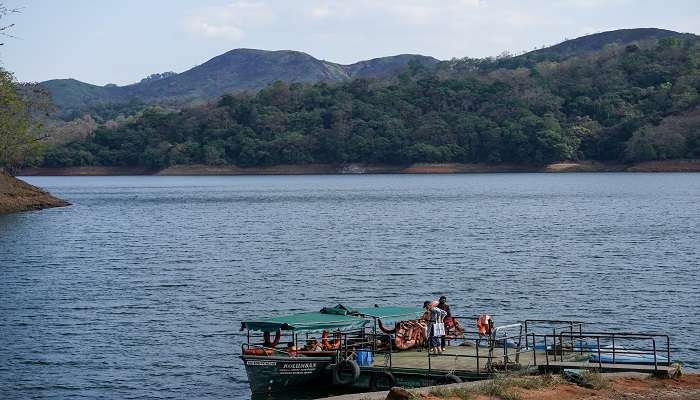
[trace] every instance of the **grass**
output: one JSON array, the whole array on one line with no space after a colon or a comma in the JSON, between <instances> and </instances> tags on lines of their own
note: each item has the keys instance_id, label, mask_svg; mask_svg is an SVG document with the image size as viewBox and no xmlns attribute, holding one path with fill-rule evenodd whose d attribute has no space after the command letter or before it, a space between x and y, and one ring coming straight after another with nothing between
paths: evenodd
<instances>
[{"instance_id":1,"label":"grass","mask_svg":"<svg viewBox=\"0 0 700 400\"><path fill-rule=\"evenodd\" d=\"M470 400L475 396L477 392L473 389L469 388L447 389L442 389L438 388L431 391L430 394L437 397L442 398L449 398L456 397L462 400Z\"/></svg>"},{"instance_id":2,"label":"grass","mask_svg":"<svg viewBox=\"0 0 700 400\"><path fill-rule=\"evenodd\" d=\"M671 365L674 369L674 370L671 376L674 378L679 378L682 376L683 376L684 371L683 370L683 365L680 363L674 363Z\"/></svg>"},{"instance_id":3,"label":"grass","mask_svg":"<svg viewBox=\"0 0 700 400\"><path fill-rule=\"evenodd\" d=\"M583 386L586 386L598 390L608 387L609 383L598 371L589 371L584 372L580 374L582 381Z\"/></svg>"},{"instance_id":4,"label":"grass","mask_svg":"<svg viewBox=\"0 0 700 400\"><path fill-rule=\"evenodd\" d=\"M469 400L480 394L499 398L503 400L520 400L520 395L513 389L542 389L554 387L564 382L562 378L556 375L524 376L516 376L496 375L494 378L479 385L467 388L447 389L437 388L430 393L438 398L445 398L456 397L462 400Z\"/></svg>"}]
</instances>

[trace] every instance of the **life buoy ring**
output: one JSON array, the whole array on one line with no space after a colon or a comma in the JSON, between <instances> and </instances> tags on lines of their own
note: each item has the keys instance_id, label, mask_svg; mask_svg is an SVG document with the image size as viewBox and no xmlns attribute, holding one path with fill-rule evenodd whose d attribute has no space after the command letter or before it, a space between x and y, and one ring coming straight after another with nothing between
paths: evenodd
<instances>
[{"instance_id":1,"label":"life buoy ring","mask_svg":"<svg viewBox=\"0 0 700 400\"><path fill-rule=\"evenodd\" d=\"M324 330L322 334L322 339L321 343L323 350L328 351L340 349L342 341L342 333L339 331L334 333L334 339L333 344L329 342L329 332Z\"/></svg>"},{"instance_id":2,"label":"life buoy ring","mask_svg":"<svg viewBox=\"0 0 700 400\"><path fill-rule=\"evenodd\" d=\"M477 327L481 336L486 336L492 333L494 323L492 318L488 315L481 315L477 321Z\"/></svg>"},{"instance_id":3,"label":"life buoy ring","mask_svg":"<svg viewBox=\"0 0 700 400\"><path fill-rule=\"evenodd\" d=\"M405 350L414 346L416 341L411 337L410 333L412 333L408 328L408 322L401 322L396 324L395 331L395 338L394 343L396 348L400 350Z\"/></svg>"},{"instance_id":4,"label":"life buoy ring","mask_svg":"<svg viewBox=\"0 0 700 400\"><path fill-rule=\"evenodd\" d=\"M396 345L397 349L402 350L407 350L417 345L417 341L413 339L411 340L405 340L397 338L396 343Z\"/></svg>"},{"instance_id":5,"label":"life buoy ring","mask_svg":"<svg viewBox=\"0 0 700 400\"><path fill-rule=\"evenodd\" d=\"M270 341L271 337L270 332L264 332L263 336L264 344L265 347L273 348L277 346L280 343L281 333L279 329L275 334L275 338L274 341Z\"/></svg>"},{"instance_id":6,"label":"life buoy ring","mask_svg":"<svg viewBox=\"0 0 700 400\"><path fill-rule=\"evenodd\" d=\"M406 350L415 347L419 347L428 341L427 329L427 325L425 322L412 320L413 321L405 321L397 322L393 331L394 335L394 347L399 350Z\"/></svg>"},{"instance_id":7,"label":"life buoy ring","mask_svg":"<svg viewBox=\"0 0 700 400\"><path fill-rule=\"evenodd\" d=\"M360 375L360 367L355 361L351 360L343 360L338 363L334 366L333 373L333 379L335 383L346 386L354 384L358 379Z\"/></svg>"},{"instance_id":8,"label":"life buoy ring","mask_svg":"<svg viewBox=\"0 0 700 400\"><path fill-rule=\"evenodd\" d=\"M370 390L373 391L389 390L396 385L396 380L394 376L391 372L387 371L380 371L372 374L370 378L369 385Z\"/></svg>"}]
</instances>

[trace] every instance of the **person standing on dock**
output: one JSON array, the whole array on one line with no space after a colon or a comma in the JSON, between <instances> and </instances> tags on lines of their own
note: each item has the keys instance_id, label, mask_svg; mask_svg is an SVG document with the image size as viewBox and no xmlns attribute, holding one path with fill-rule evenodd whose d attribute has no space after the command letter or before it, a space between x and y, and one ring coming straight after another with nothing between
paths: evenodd
<instances>
[{"instance_id":1,"label":"person standing on dock","mask_svg":"<svg viewBox=\"0 0 700 400\"><path fill-rule=\"evenodd\" d=\"M437 307L439 303L435 301L427 301L423 303L429 318L430 323L429 330L429 351L439 353L443 352L440 346L440 337L444 335L444 324L443 327L443 332L436 332L436 324L442 324L442 320L448 313Z\"/></svg>"},{"instance_id":2,"label":"person standing on dock","mask_svg":"<svg viewBox=\"0 0 700 400\"><path fill-rule=\"evenodd\" d=\"M445 314L444 320L446 327L450 325L450 321L452 318L452 316L449 305L447 303L447 299L444 295L439 298L439 302L437 307L447 313ZM441 350L444 352L446 349L446 336L444 335L440 338L441 342Z\"/></svg>"}]
</instances>

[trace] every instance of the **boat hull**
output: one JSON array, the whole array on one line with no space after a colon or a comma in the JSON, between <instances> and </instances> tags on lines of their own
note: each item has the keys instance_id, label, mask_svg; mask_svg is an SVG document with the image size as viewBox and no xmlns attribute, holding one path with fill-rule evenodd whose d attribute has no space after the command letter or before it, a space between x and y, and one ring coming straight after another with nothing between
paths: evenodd
<instances>
[{"instance_id":1,"label":"boat hull","mask_svg":"<svg viewBox=\"0 0 700 400\"><path fill-rule=\"evenodd\" d=\"M290 388L306 386L310 384L321 386L332 384L332 376L330 368L334 361L334 357L281 357L259 356L242 356L252 393L264 393L285 390Z\"/></svg>"}]
</instances>

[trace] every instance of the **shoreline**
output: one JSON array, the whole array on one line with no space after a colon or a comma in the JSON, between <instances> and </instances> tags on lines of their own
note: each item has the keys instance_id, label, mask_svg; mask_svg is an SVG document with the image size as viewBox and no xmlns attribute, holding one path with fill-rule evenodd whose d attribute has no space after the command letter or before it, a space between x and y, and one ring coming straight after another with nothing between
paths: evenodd
<instances>
[{"instance_id":1,"label":"shoreline","mask_svg":"<svg viewBox=\"0 0 700 400\"><path fill-rule=\"evenodd\" d=\"M504 164L419 163L406 165L369 164L324 164L282 165L263 167L214 166L202 165L178 165L160 169L137 166L133 167L112 167L96 166L53 168L26 168L21 170L18 175L25 176L114 176L137 175L180 176L241 176L272 175L346 175L359 174L451 174L474 173L560 173L587 172L700 172L700 160L669 160L627 164L602 163L598 162L563 162L544 165Z\"/></svg>"},{"instance_id":2,"label":"shoreline","mask_svg":"<svg viewBox=\"0 0 700 400\"><path fill-rule=\"evenodd\" d=\"M29 184L21 180L0 171L0 215L5 214L27 211L34 211L49 208L70 206L70 203L53 196L48 192L38 187Z\"/></svg>"},{"instance_id":3,"label":"shoreline","mask_svg":"<svg viewBox=\"0 0 700 400\"><path fill-rule=\"evenodd\" d=\"M373 400L396 399L412 398L426 400L458 400L465 397L475 400L490 400L503 399L507 393L511 395L506 398L517 398L523 400L539 400L543 399L554 400L582 399L601 400L626 399L630 398L642 400L687 400L696 399L700 391L700 375L694 373L684 374L680 377L664 379L655 378L651 375L638 373L605 373L599 374L599 387L581 386L563 381L550 385L516 388L509 390L503 390L503 396L490 393L494 390L483 390L499 380L476 381L437 386L408 389L403 396L389 395L390 391L356 393L327 397L323 400ZM525 376L518 379L535 381L538 376Z\"/></svg>"}]
</instances>

